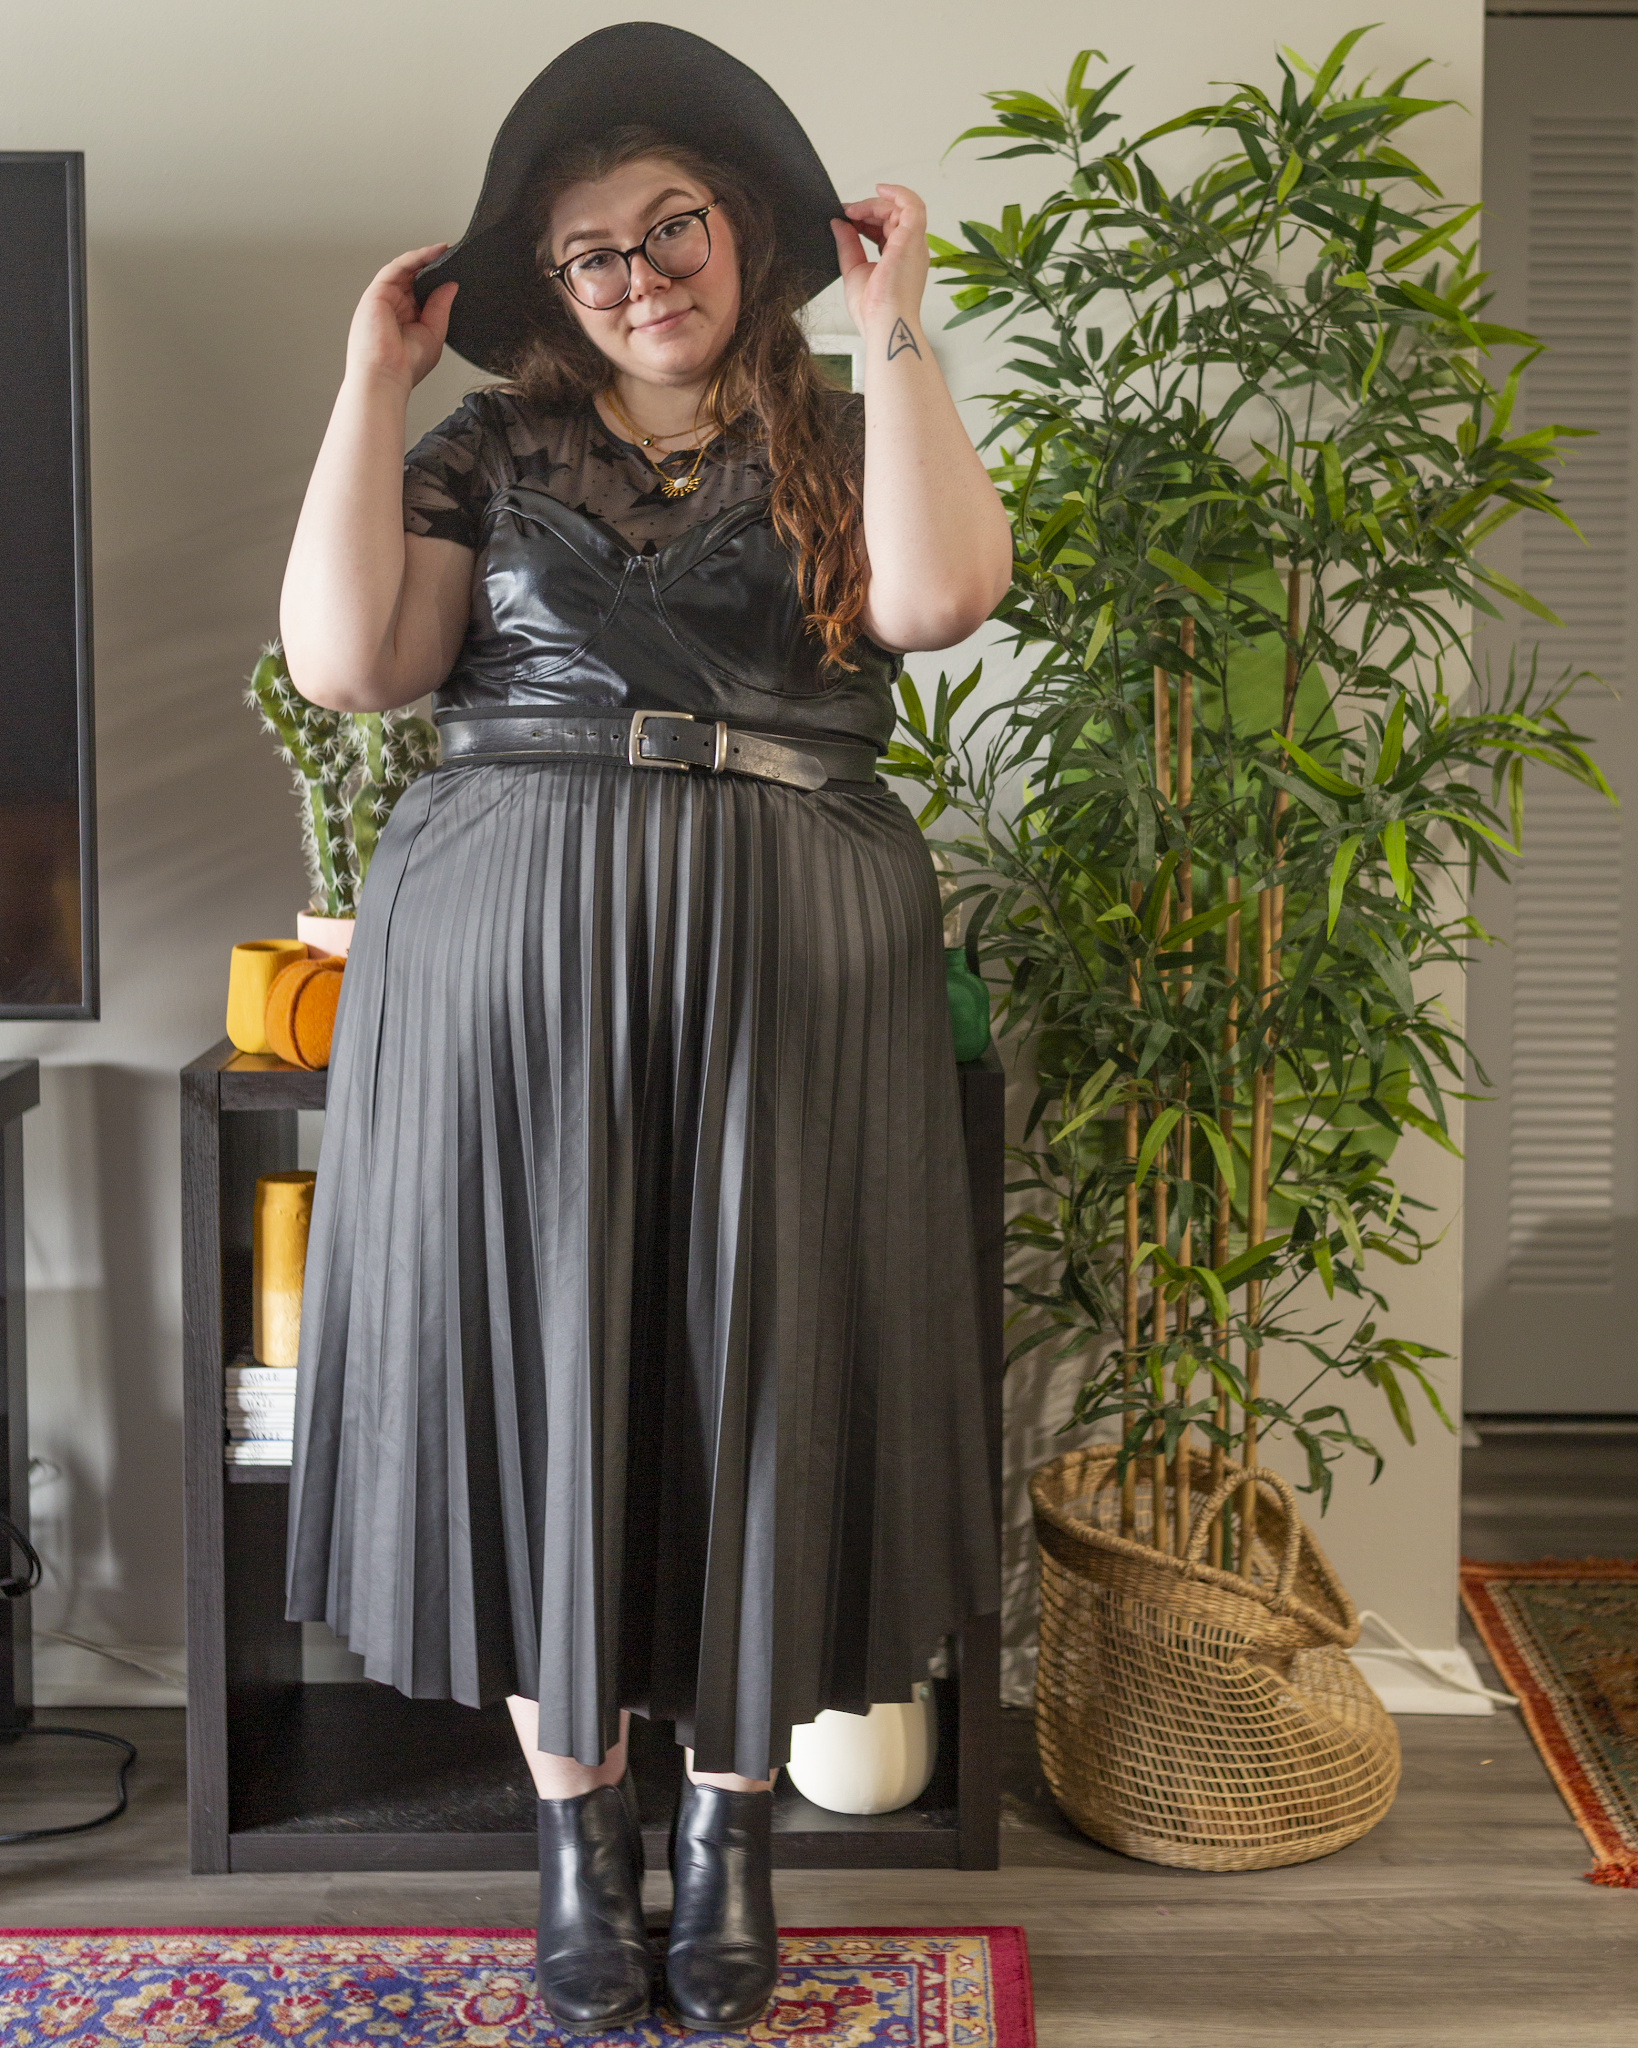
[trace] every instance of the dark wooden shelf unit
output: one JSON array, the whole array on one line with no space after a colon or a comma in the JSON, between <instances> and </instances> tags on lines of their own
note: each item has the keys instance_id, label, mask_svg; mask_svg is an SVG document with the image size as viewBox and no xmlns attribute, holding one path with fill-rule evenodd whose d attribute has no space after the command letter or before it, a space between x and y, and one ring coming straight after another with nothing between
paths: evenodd
<instances>
[{"instance_id":1,"label":"dark wooden shelf unit","mask_svg":"<svg viewBox=\"0 0 1638 2048\"><path fill-rule=\"evenodd\" d=\"M257 1176L297 1165L297 1111L323 1109L327 1076L240 1054L225 1039L182 1071L182 1118L190 1862L194 1871L531 1868L536 1861L535 1798L503 1705L482 1712L372 1684L303 1684L300 1626L283 1620L288 1468L224 1466L223 1367L251 1338L251 1208ZM920 1801L896 1813L859 1818L822 1812L782 1782L776 1802L776 1861L786 1867L996 1867L999 1855L999 1622L991 1616L970 1620L958 1638L955 1675L936 1682L940 1723L939 1769ZM993 1487L999 1499L1002 1320L1003 1073L993 1052L959 1070L975 1224ZM632 1755L651 1866L660 1868L681 1756L669 1725L633 1719Z\"/></svg>"}]
</instances>

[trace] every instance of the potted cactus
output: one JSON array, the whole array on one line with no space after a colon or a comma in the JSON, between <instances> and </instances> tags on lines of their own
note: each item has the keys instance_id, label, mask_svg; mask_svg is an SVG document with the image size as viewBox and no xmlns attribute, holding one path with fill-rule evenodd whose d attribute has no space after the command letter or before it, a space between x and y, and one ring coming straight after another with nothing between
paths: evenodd
<instances>
[{"instance_id":1,"label":"potted cactus","mask_svg":"<svg viewBox=\"0 0 1638 2048\"><path fill-rule=\"evenodd\" d=\"M407 711L355 714L327 710L304 699L291 680L281 645L275 641L264 649L251 676L247 699L294 773L302 810L304 846L313 892L309 907L297 920L298 937L320 951L343 954L348 950L358 899L379 835L399 798L438 757L437 735L430 722Z\"/></svg>"}]
</instances>

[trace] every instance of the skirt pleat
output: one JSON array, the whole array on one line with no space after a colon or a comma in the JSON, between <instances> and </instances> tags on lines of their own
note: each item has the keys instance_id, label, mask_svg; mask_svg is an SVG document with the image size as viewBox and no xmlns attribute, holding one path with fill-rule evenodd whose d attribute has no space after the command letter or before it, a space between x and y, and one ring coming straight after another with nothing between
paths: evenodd
<instances>
[{"instance_id":1,"label":"skirt pleat","mask_svg":"<svg viewBox=\"0 0 1638 2048\"><path fill-rule=\"evenodd\" d=\"M289 1615L328 1621L375 1677L409 1694L485 1704L511 1692L538 1699L541 1748L599 1762L625 1707L674 1722L702 1768L761 1776L786 1759L791 1725L909 1695L940 1638L998 1599L967 1189L934 869L914 818L886 788L806 793L745 778L633 771L613 762L543 762L437 770L403 797L384 832L364 894L338 1015L307 1268L290 1529Z\"/></svg>"}]
</instances>

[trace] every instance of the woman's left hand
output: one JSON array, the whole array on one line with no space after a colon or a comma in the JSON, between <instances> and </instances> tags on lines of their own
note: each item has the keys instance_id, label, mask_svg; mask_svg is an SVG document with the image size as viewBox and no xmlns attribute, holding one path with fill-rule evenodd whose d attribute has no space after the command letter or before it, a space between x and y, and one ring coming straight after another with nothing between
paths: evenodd
<instances>
[{"instance_id":1,"label":"woman's left hand","mask_svg":"<svg viewBox=\"0 0 1638 2048\"><path fill-rule=\"evenodd\" d=\"M917 317L929 270L925 204L915 192L901 185L877 184L877 197L850 203L844 208L846 218L832 221L849 313L861 333L881 318ZM865 254L862 237L881 249L879 260L873 261Z\"/></svg>"}]
</instances>

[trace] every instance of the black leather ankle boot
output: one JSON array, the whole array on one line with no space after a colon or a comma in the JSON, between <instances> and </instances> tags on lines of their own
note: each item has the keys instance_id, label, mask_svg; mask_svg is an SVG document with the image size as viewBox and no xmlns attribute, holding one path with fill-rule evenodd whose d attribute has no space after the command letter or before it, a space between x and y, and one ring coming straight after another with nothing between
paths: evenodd
<instances>
[{"instance_id":1,"label":"black leather ankle boot","mask_svg":"<svg viewBox=\"0 0 1638 2048\"><path fill-rule=\"evenodd\" d=\"M540 1914L537 1937L536 1994L559 2025L570 2032L595 2033L633 2023L649 2010L651 1963L642 1905L643 1850L629 1775L622 1786L604 1786L574 1798L537 1801L540 1857Z\"/></svg>"},{"instance_id":2,"label":"black leather ankle boot","mask_svg":"<svg viewBox=\"0 0 1638 2048\"><path fill-rule=\"evenodd\" d=\"M738 1792L692 1782L685 1774L671 1836L670 1857L674 1896L666 1965L667 1998L671 2014L687 2028L711 2031L740 2029L754 2022L768 2006L778 1977L778 1949L771 1881L772 1792Z\"/></svg>"}]
</instances>

